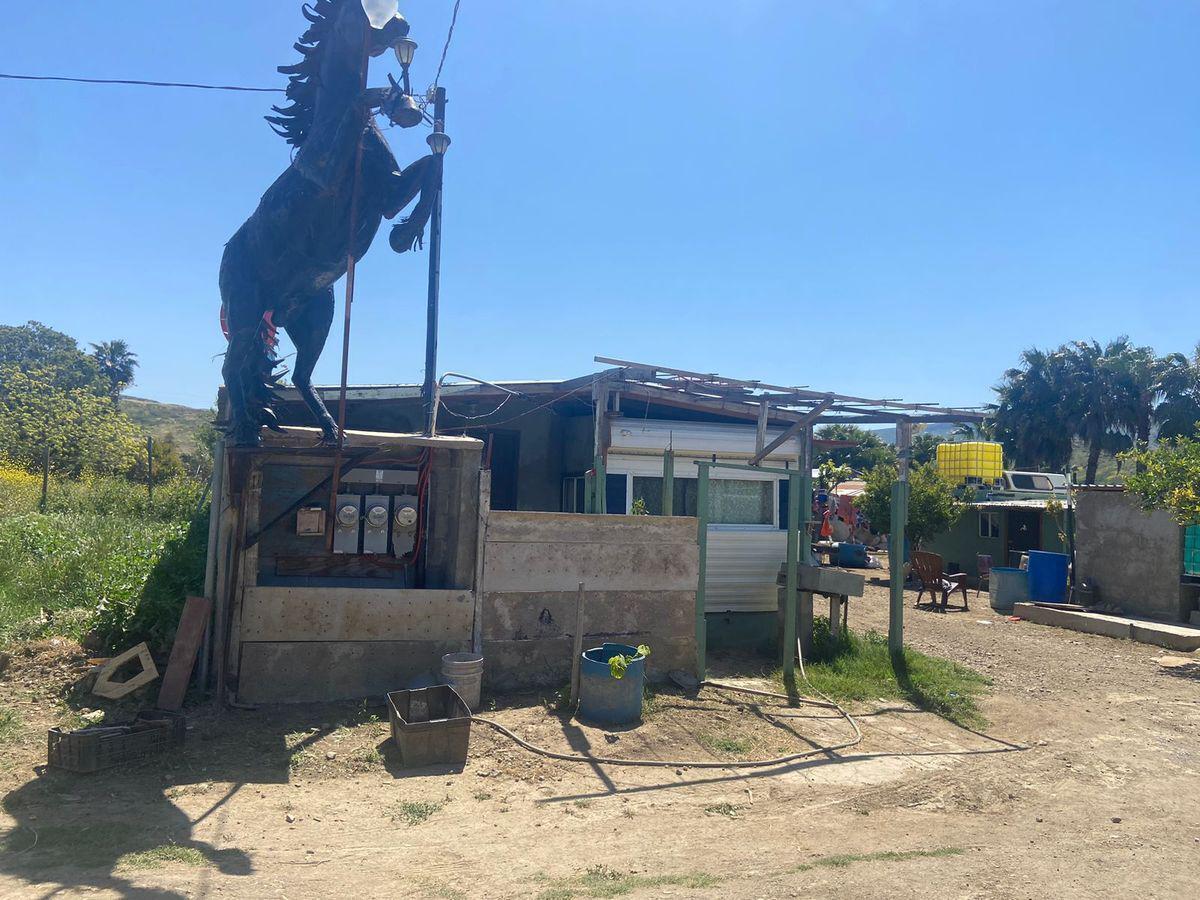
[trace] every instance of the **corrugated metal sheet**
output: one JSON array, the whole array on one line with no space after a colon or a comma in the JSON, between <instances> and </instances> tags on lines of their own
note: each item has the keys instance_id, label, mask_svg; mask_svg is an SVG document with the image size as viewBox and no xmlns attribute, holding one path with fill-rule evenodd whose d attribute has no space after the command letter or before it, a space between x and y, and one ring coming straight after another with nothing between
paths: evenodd
<instances>
[{"instance_id":1,"label":"corrugated metal sheet","mask_svg":"<svg viewBox=\"0 0 1200 900\"><path fill-rule=\"evenodd\" d=\"M778 605L776 580L781 565L786 559L786 531L738 529L710 526L708 536L706 587L706 612L752 612L775 611Z\"/></svg>"},{"instance_id":2,"label":"corrugated metal sheet","mask_svg":"<svg viewBox=\"0 0 1200 900\"><path fill-rule=\"evenodd\" d=\"M720 424L682 421L642 420L634 418L619 418L611 422L611 448L618 451L647 452L659 454L670 447L679 452L715 453L719 457L748 457L754 455L756 430L755 425ZM776 449L768 459L779 465L783 459L796 460L799 450L798 439L792 438ZM782 433L782 429L768 428L766 440L768 444Z\"/></svg>"}]
</instances>

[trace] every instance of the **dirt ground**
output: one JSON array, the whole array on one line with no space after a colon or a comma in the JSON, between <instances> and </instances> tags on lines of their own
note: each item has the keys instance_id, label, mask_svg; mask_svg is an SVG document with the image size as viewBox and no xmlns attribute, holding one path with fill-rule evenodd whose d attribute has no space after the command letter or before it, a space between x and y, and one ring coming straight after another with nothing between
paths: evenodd
<instances>
[{"instance_id":1,"label":"dirt ground","mask_svg":"<svg viewBox=\"0 0 1200 900\"><path fill-rule=\"evenodd\" d=\"M994 681L982 707L991 724L975 733L898 703L855 704L864 739L857 747L770 769L633 768L560 762L531 755L483 725L473 725L470 759L462 772L400 769L382 707L352 704L294 709L196 711L185 750L120 772L85 776L43 771L45 728L65 714L54 694L67 680L70 648L44 648L39 657L18 656L0 680L0 703L16 710L24 723L0 748L0 788L6 792L0 817L0 897L309 897L335 892L360 897L722 897L1193 897L1200 858L1200 664L1162 667L1158 648L1007 620L989 611L985 595L967 612L906 611L907 638L912 647L968 664ZM848 728L830 711L808 706L776 720L742 698L664 690L639 728L613 731L579 727L555 715L550 697L501 697L487 714L543 747L613 756L723 760L768 756L845 740ZM874 586L850 610L852 628L886 630L886 587Z\"/></svg>"}]
</instances>

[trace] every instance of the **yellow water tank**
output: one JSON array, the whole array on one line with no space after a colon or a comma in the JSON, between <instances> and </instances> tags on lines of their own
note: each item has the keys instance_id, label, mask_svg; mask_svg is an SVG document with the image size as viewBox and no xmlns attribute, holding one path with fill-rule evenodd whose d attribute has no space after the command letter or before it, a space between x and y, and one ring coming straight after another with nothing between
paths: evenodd
<instances>
[{"instance_id":1,"label":"yellow water tank","mask_svg":"<svg viewBox=\"0 0 1200 900\"><path fill-rule=\"evenodd\" d=\"M939 472L950 481L958 483L971 482L982 482L989 483L1001 478L1003 470L1003 452L1001 443L993 442L973 441L956 443L944 442L938 445L936 460Z\"/></svg>"}]
</instances>

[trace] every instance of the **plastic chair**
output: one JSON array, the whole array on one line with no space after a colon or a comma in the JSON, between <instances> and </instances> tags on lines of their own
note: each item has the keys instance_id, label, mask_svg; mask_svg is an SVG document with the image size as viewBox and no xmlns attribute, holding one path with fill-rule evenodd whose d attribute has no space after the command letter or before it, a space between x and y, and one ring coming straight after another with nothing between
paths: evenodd
<instances>
[{"instance_id":1,"label":"plastic chair","mask_svg":"<svg viewBox=\"0 0 1200 900\"><path fill-rule=\"evenodd\" d=\"M977 554L977 569L978 573L977 590L976 594L977 598L986 583L990 594L990 573L993 564L991 555L985 554Z\"/></svg>"},{"instance_id":2,"label":"plastic chair","mask_svg":"<svg viewBox=\"0 0 1200 900\"><path fill-rule=\"evenodd\" d=\"M938 608L938 594L941 593L940 602L942 611L946 611L949 593L961 591L963 598L963 609L969 611L966 582L968 577L966 573L944 574L944 559L936 554L914 550L912 554L912 567L922 584L914 607L920 607L922 597L927 590L931 598L931 608Z\"/></svg>"}]
</instances>

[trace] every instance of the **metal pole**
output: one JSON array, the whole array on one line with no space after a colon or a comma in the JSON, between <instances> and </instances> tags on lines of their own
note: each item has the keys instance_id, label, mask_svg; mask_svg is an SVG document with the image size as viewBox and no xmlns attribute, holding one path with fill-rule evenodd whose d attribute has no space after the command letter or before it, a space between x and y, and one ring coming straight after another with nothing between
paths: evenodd
<instances>
[{"instance_id":1,"label":"metal pole","mask_svg":"<svg viewBox=\"0 0 1200 900\"><path fill-rule=\"evenodd\" d=\"M434 409L434 383L436 378L438 341L440 290L440 270L443 185L440 174L430 218L430 252L428 282L425 375L422 396L428 427L428 433L432 434ZM435 90L434 105L434 132L444 132L446 109L446 89L440 86Z\"/></svg>"},{"instance_id":2,"label":"metal pole","mask_svg":"<svg viewBox=\"0 0 1200 900\"><path fill-rule=\"evenodd\" d=\"M890 598L888 644L892 657L899 657L903 650L904 580L903 574L905 531L908 515L909 483L909 467L911 455L912 423L906 419L897 422L896 443L899 463L897 480L892 489L891 504L891 520L889 550L889 576Z\"/></svg>"},{"instance_id":3,"label":"metal pole","mask_svg":"<svg viewBox=\"0 0 1200 900\"><path fill-rule=\"evenodd\" d=\"M708 463L703 462L699 464L697 491L698 547L698 579L696 597L695 624L695 635L697 659L697 678L704 682L706 675L706 594L705 585L706 575L709 481L710 469Z\"/></svg>"},{"instance_id":4,"label":"metal pole","mask_svg":"<svg viewBox=\"0 0 1200 900\"><path fill-rule=\"evenodd\" d=\"M673 506L674 456L673 450L668 449L664 451L663 466L662 493L662 515L671 517L674 513Z\"/></svg>"},{"instance_id":5,"label":"metal pole","mask_svg":"<svg viewBox=\"0 0 1200 900\"><path fill-rule=\"evenodd\" d=\"M781 649L783 669L785 679L794 678L797 619L797 597L798 577L797 570L800 522L800 505L802 490L801 478L797 473L788 476L789 484L786 578L786 588L784 612L784 631Z\"/></svg>"},{"instance_id":6,"label":"metal pole","mask_svg":"<svg viewBox=\"0 0 1200 900\"><path fill-rule=\"evenodd\" d=\"M153 447L153 437L149 434L146 441L147 463L147 477L148 503L153 503L153 459L152 455Z\"/></svg>"}]
</instances>

